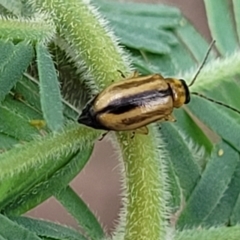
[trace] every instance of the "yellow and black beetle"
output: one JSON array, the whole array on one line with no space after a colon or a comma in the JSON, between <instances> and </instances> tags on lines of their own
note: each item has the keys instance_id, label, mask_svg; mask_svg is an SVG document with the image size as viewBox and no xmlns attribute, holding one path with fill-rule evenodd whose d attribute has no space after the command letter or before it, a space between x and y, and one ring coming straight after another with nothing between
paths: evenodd
<instances>
[{"instance_id":1,"label":"yellow and black beetle","mask_svg":"<svg viewBox=\"0 0 240 240\"><path fill-rule=\"evenodd\" d=\"M133 77L122 80L109 86L89 102L83 110L78 120L79 123L98 129L106 130L123 131L136 130L136 132L148 133L146 125L161 120L169 121L170 120L175 120L171 114L174 108L178 108L190 101L190 94L187 86L184 80L181 80L169 78L163 78L160 74L156 74L145 76L138 76L137 72L135 72Z\"/></svg>"},{"instance_id":2,"label":"yellow and black beetle","mask_svg":"<svg viewBox=\"0 0 240 240\"><path fill-rule=\"evenodd\" d=\"M96 96L86 105L78 119L78 122L96 129L120 131L132 131L147 134L148 130L146 126L151 123L159 121L174 121L174 117L171 115L174 109L190 102L190 94L189 87L193 85L198 75L206 60L211 48L215 41L213 41L209 48L203 61L191 83L188 86L185 81L181 79L165 78L159 74L154 74L146 76L139 76L137 72L131 77L110 85ZM223 103L216 101L199 93L193 92L191 94L197 95L211 101L224 106L240 113L237 109L231 107Z\"/></svg>"}]
</instances>

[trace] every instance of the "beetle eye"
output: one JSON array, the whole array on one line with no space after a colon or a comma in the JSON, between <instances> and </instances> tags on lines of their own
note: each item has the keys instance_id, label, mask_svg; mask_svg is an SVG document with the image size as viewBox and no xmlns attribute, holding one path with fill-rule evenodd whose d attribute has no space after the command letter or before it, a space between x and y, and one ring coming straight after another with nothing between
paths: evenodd
<instances>
[{"instance_id":1,"label":"beetle eye","mask_svg":"<svg viewBox=\"0 0 240 240\"><path fill-rule=\"evenodd\" d=\"M185 81L186 80L181 79L180 80L185 91L185 100L184 104L188 104L190 101L190 92L188 87Z\"/></svg>"}]
</instances>

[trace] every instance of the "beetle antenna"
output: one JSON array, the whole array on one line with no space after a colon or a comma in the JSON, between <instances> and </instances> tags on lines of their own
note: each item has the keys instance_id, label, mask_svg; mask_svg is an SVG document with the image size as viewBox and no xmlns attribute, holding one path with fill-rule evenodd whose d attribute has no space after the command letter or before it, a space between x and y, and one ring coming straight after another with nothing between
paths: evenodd
<instances>
[{"instance_id":1,"label":"beetle antenna","mask_svg":"<svg viewBox=\"0 0 240 240\"><path fill-rule=\"evenodd\" d=\"M219 101L217 101L202 94L197 92L192 92L190 93L198 96L200 96L198 97L204 98L212 102L225 107L234 111L234 112L238 112L236 113L240 114L240 111L237 109L226 104Z\"/></svg>"},{"instance_id":2,"label":"beetle antenna","mask_svg":"<svg viewBox=\"0 0 240 240\"><path fill-rule=\"evenodd\" d=\"M240 114L240 110L239 110L224 103L213 99L206 96L200 93L196 92L191 92L191 94L196 95L207 100L217 104L225 107L233 111L238 113L239 114ZM212 48L216 41L214 40L213 39L209 47L203 60L194 77L190 84L187 86L189 87L193 85L196 80L196 79L204 65L205 64L208 57Z\"/></svg>"},{"instance_id":3,"label":"beetle antenna","mask_svg":"<svg viewBox=\"0 0 240 240\"><path fill-rule=\"evenodd\" d=\"M202 69L206 62L212 48L216 41L217 40L212 40L212 41L207 51L203 60L196 73L193 79L189 85L187 86L190 87L193 85Z\"/></svg>"}]
</instances>

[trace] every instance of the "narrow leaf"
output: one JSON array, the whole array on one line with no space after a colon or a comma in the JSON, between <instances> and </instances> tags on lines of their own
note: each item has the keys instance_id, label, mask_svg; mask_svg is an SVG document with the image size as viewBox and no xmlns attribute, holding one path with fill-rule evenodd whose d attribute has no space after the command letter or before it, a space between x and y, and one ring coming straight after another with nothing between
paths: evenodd
<instances>
[{"instance_id":1,"label":"narrow leaf","mask_svg":"<svg viewBox=\"0 0 240 240\"><path fill-rule=\"evenodd\" d=\"M121 37L121 43L129 47L141 50L144 50L152 53L161 54L165 54L170 53L170 49L169 44L176 44L177 42L173 35L171 33L167 33L166 31L150 29L148 28L145 29L141 26L136 26L132 24L125 25L124 23L120 22L115 22L113 26L116 34L120 39Z\"/></svg>"},{"instance_id":2,"label":"narrow leaf","mask_svg":"<svg viewBox=\"0 0 240 240\"><path fill-rule=\"evenodd\" d=\"M223 143L218 144L202 175L201 179L195 188L178 220L178 227L182 229L187 227L189 228L201 226L205 219L210 215L221 200L231 181L235 170L238 164L239 156L234 149L232 149L227 143L221 142ZM223 150L223 155L218 154L219 150Z\"/></svg>"},{"instance_id":3,"label":"narrow leaf","mask_svg":"<svg viewBox=\"0 0 240 240\"><path fill-rule=\"evenodd\" d=\"M235 225L239 223L240 221L240 196L238 196L238 198L236 202L236 204L232 211L232 214L230 218L230 224L234 226Z\"/></svg>"},{"instance_id":4,"label":"narrow leaf","mask_svg":"<svg viewBox=\"0 0 240 240\"><path fill-rule=\"evenodd\" d=\"M204 220L204 225L208 226L225 225L229 224L229 219L232 213L234 214L235 211L234 208L240 192L240 181L239 183L240 175L240 161L239 161L234 174L226 192L223 194L223 198L221 199L219 203L209 216ZM234 225L232 223L232 221L230 225Z\"/></svg>"},{"instance_id":5,"label":"narrow leaf","mask_svg":"<svg viewBox=\"0 0 240 240\"><path fill-rule=\"evenodd\" d=\"M1 0L0 3L2 5L10 12L14 13L16 15L20 15L21 13L22 4L21 0Z\"/></svg>"},{"instance_id":6,"label":"narrow leaf","mask_svg":"<svg viewBox=\"0 0 240 240\"><path fill-rule=\"evenodd\" d=\"M233 8L235 20L236 26L236 30L238 35L238 39L240 39L240 4L239 0L233 0Z\"/></svg>"},{"instance_id":7,"label":"narrow leaf","mask_svg":"<svg viewBox=\"0 0 240 240\"><path fill-rule=\"evenodd\" d=\"M154 16L150 14L145 16L145 15L140 14L128 13L120 12L122 13L116 14L116 12L114 8L111 12L107 11L103 11L105 10L100 7L100 11L102 10L104 16L110 21L110 26L114 22L121 22L127 25L127 24L131 24L133 28L136 24L136 26L142 26L145 30L145 28L158 29L165 29L167 30L172 29L178 26L179 24L180 17L178 14L176 17L162 16L160 12L158 16Z\"/></svg>"},{"instance_id":8,"label":"narrow leaf","mask_svg":"<svg viewBox=\"0 0 240 240\"><path fill-rule=\"evenodd\" d=\"M0 215L0 237L1 235L2 239L7 240L11 239L11 240L15 239L20 240L42 240L34 233L33 233L25 228L12 221L6 217L2 215Z\"/></svg>"},{"instance_id":9,"label":"narrow leaf","mask_svg":"<svg viewBox=\"0 0 240 240\"><path fill-rule=\"evenodd\" d=\"M183 141L182 136L177 128L170 124L163 124L162 129L160 130L163 135L164 139L166 143L166 149L167 149L175 172L179 179L180 185L183 190L183 194L186 200L192 192L200 177L200 171L199 167L196 163L190 149L188 147L187 142Z\"/></svg>"},{"instance_id":10,"label":"narrow leaf","mask_svg":"<svg viewBox=\"0 0 240 240\"><path fill-rule=\"evenodd\" d=\"M67 227L47 221L39 220L31 218L25 217L12 217L11 220L24 227L30 231L38 235L38 236L56 239L61 239L82 240L86 240L86 238L79 233L77 231Z\"/></svg>"},{"instance_id":11,"label":"narrow leaf","mask_svg":"<svg viewBox=\"0 0 240 240\"><path fill-rule=\"evenodd\" d=\"M194 144L196 148L198 147L203 148L202 150L209 154L212 152L213 148L213 144L208 137L201 127L203 127L203 124L200 128L199 124L190 113L186 107L182 107L185 109L174 110L174 116L175 114L177 120L176 127L183 137L184 139L182 140L188 140L188 144L190 149L193 153L194 151ZM193 142L195 143L191 143L191 138Z\"/></svg>"},{"instance_id":12,"label":"narrow leaf","mask_svg":"<svg viewBox=\"0 0 240 240\"><path fill-rule=\"evenodd\" d=\"M17 208L26 209L25 205L26 198L29 202L29 195L31 198L31 194L37 194L37 190L41 181L48 185L48 179L60 168L69 162L73 154L73 153L66 156L60 156L57 158L52 157L44 160L46 160L45 164L40 165L36 163L24 171L18 173L14 171L12 166L10 165L11 161L9 159L9 164L11 167L9 171L12 171L12 176L2 178L1 190L0 195L0 207L2 210L2 212L9 210L11 213ZM38 198L39 202L42 198ZM34 171L35 168L38 171ZM9 192L9 189L13 190ZM49 197L52 195L49 193ZM24 213L23 211L19 213Z\"/></svg>"},{"instance_id":13,"label":"narrow leaf","mask_svg":"<svg viewBox=\"0 0 240 240\"><path fill-rule=\"evenodd\" d=\"M6 64L11 63L11 57L14 51L15 46L14 45L11 41L6 41L0 40L0 71L2 72Z\"/></svg>"},{"instance_id":14,"label":"narrow leaf","mask_svg":"<svg viewBox=\"0 0 240 240\"><path fill-rule=\"evenodd\" d=\"M191 230L184 230L180 232L177 232L176 235L175 239L178 240L236 240L240 239L240 226L238 225L237 225L233 227L220 226L222 227L213 227L209 229L204 228L200 228Z\"/></svg>"},{"instance_id":15,"label":"narrow leaf","mask_svg":"<svg viewBox=\"0 0 240 240\"><path fill-rule=\"evenodd\" d=\"M39 84L33 82L25 76L16 84L16 86L14 89L15 92L21 94L27 104L35 109L42 114L40 99L39 88Z\"/></svg>"},{"instance_id":16,"label":"narrow leaf","mask_svg":"<svg viewBox=\"0 0 240 240\"><path fill-rule=\"evenodd\" d=\"M183 46L183 45L179 40L179 43L171 48L171 58L174 65L174 72L171 74L175 75L180 73L179 72L187 71L192 67L195 62L194 58L193 60L192 52L191 52ZM181 76L176 76L179 77Z\"/></svg>"},{"instance_id":17,"label":"narrow leaf","mask_svg":"<svg viewBox=\"0 0 240 240\"><path fill-rule=\"evenodd\" d=\"M56 70L54 64L48 51L42 44L38 44L36 49L37 51L37 60L38 68L40 83L40 91L41 103L43 114L49 128L53 131L57 131L63 127L63 109L61 100L61 96L58 79L56 74Z\"/></svg>"},{"instance_id":18,"label":"narrow leaf","mask_svg":"<svg viewBox=\"0 0 240 240\"><path fill-rule=\"evenodd\" d=\"M19 142L16 139L9 136L3 133L0 133L0 153L2 153L7 150L11 148L16 144Z\"/></svg>"},{"instance_id":19,"label":"narrow leaf","mask_svg":"<svg viewBox=\"0 0 240 240\"><path fill-rule=\"evenodd\" d=\"M236 34L230 14L230 10L229 1L223 0L217 0L219 1L211 0L204 0L209 26L211 31L212 36L216 41L216 45L219 51L222 55L227 55L234 52L238 47L237 38Z\"/></svg>"},{"instance_id":20,"label":"narrow leaf","mask_svg":"<svg viewBox=\"0 0 240 240\"><path fill-rule=\"evenodd\" d=\"M7 108L11 109L11 111L16 113L26 119L27 123L28 122L32 119L41 119L43 118L41 112L38 111L26 103L25 100L24 96L19 93L19 100L18 98L18 94L16 91L16 94L12 96L9 95L7 96L2 104L5 108Z\"/></svg>"},{"instance_id":21,"label":"narrow leaf","mask_svg":"<svg viewBox=\"0 0 240 240\"><path fill-rule=\"evenodd\" d=\"M104 233L99 223L96 218L87 206L72 189L69 186L65 189L64 189L56 195L55 196L74 218L75 218L86 233L91 239L101 239L104 237Z\"/></svg>"},{"instance_id":22,"label":"narrow leaf","mask_svg":"<svg viewBox=\"0 0 240 240\"><path fill-rule=\"evenodd\" d=\"M8 205L2 210L9 215L20 215L28 211L44 201L55 194L59 192L68 185L71 180L81 171L89 159L91 155L92 151L92 147L88 148L86 147L85 149L73 155L73 157L64 165L52 174L49 170L51 170L51 166L47 167L49 168L47 177L45 169L45 176L42 180L40 179L38 183L28 191L23 192ZM38 175L44 175L43 170L46 168L41 168L37 170L39 171ZM37 177L35 174L35 178L32 174L28 177L33 177L35 182ZM56 159L56 160L60 166L60 159Z\"/></svg>"},{"instance_id":23,"label":"narrow leaf","mask_svg":"<svg viewBox=\"0 0 240 240\"><path fill-rule=\"evenodd\" d=\"M126 13L135 15L146 16L152 16L159 17L157 16L166 17L172 17L170 18L178 17L181 15L180 11L176 8L165 5L148 4L144 3L139 4L133 3L125 3L105 1L98 1L99 5L106 11L114 11L117 13L121 12L126 14Z\"/></svg>"},{"instance_id":24,"label":"narrow leaf","mask_svg":"<svg viewBox=\"0 0 240 240\"><path fill-rule=\"evenodd\" d=\"M170 56L169 54L161 55L155 54L148 52L140 51L140 55L141 53L143 56L144 61L147 66L149 65L151 68L155 70L155 72L163 74L167 76L172 74L175 72L175 68L173 60Z\"/></svg>"},{"instance_id":25,"label":"narrow leaf","mask_svg":"<svg viewBox=\"0 0 240 240\"><path fill-rule=\"evenodd\" d=\"M23 73L26 69L30 63L33 57L33 50L32 46L24 42L20 42L22 43L17 44L14 49L12 55L8 58L9 62L8 63L1 72L0 75L0 102L4 99L11 89L21 77Z\"/></svg>"},{"instance_id":26,"label":"narrow leaf","mask_svg":"<svg viewBox=\"0 0 240 240\"><path fill-rule=\"evenodd\" d=\"M218 134L223 139L233 146L236 149L240 152L240 142L239 133L240 127L238 121L239 115L223 107L221 107L215 104L205 100L201 98L194 97L191 101L191 104L188 106L190 109L194 114L196 116L205 124L212 130ZM230 114L236 115L234 119L231 115Z\"/></svg>"},{"instance_id":27,"label":"narrow leaf","mask_svg":"<svg viewBox=\"0 0 240 240\"><path fill-rule=\"evenodd\" d=\"M23 116L14 111L13 109L3 106L0 105L0 132L2 132L16 139L24 141L30 141L33 137L34 133L35 135L39 133L39 130L35 127L31 126L28 120Z\"/></svg>"},{"instance_id":28,"label":"narrow leaf","mask_svg":"<svg viewBox=\"0 0 240 240\"><path fill-rule=\"evenodd\" d=\"M186 19L182 19L182 23L176 30L177 35L183 43L184 43L185 47L182 44L182 48L185 48L192 53L196 63L201 63L204 57L209 46L209 45L206 41ZM210 54L210 57L207 59L212 59L214 55ZM179 58L179 63L181 66L182 62ZM182 58L185 58L185 55L182 55ZM174 58L177 56L173 55L172 57Z\"/></svg>"},{"instance_id":29,"label":"narrow leaf","mask_svg":"<svg viewBox=\"0 0 240 240\"><path fill-rule=\"evenodd\" d=\"M14 201L17 197L25 191L28 191L31 186L35 184L53 175L53 172L60 168L68 162L71 155L78 151L81 148L89 146L90 150L94 139L97 137L96 131L90 131L92 129L80 128L78 124L71 124L70 126L65 128L65 130L58 134L50 134L42 139L39 138L29 143L26 143L22 146L0 154L0 182L1 180L0 189L1 204L4 206L10 202ZM88 138L85 137L87 132ZM13 194L15 190L17 194ZM39 169L39 172L34 170Z\"/></svg>"}]
</instances>

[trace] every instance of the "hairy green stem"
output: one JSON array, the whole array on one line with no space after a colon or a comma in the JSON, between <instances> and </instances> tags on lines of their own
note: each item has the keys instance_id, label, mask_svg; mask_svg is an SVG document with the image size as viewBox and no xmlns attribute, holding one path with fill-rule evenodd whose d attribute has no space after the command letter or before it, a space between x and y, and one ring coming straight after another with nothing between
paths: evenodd
<instances>
[{"instance_id":1,"label":"hairy green stem","mask_svg":"<svg viewBox=\"0 0 240 240\"><path fill-rule=\"evenodd\" d=\"M153 127L149 127L150 133L148 136L141 135L137 135L131 140L131 134L121 134L120 137L121 146L124 162L126 183L126 211L122 217L126 219L123 227L125 231L123 239L128 240L144 240L149 239L154 240L165 239L168 234L170 235L169 229L166 222L168 211L166 205L167 197L167 181L166 166L164 152L158 150L161 145L161 141L158 134L158 130Z\"/></svg>"},{"instance_id":2,"label":"hairy green stem","mask_svg":"<svg viewBox=\"0 0 240 240\"><path fill-rule=\"evenodd\" d=\"M217 83L220 79L225 82L229 81L230 78L240 74L240 52L236 50L236 52L223 59L219 58L204 66L198 76L196 81L190 90L193 91L198 91L202 89L209 89L213 86L212 85ZM194 71L191 71L184 74L183 78L188 80L189 83L196 72L195 68Z\"/></svg>"},{"instance_id":3,"label":"hairy green stem","mask_svg":"<svg viewBox=\"0 0 240 240\"><path fill-rule=\"evenodd\" d=\"M95 131L92 131L87 128L82 128L75 124L73 124L57 134L51 134L45 138L38 139L22 146L22 147L15 148L7 152L0 155L0 182L4 179L26 171L30 168L35 168L39 165L46 164L46 161L52 158L52 159L73 153L79 149L87 145L91 145L98 135ZM86 138L85 136L89 136ZM11 168L8 167L11 166Z\"/></svg>"},{"instance_id":4,"label":"hairy green stem","mask_svg":"<svg viewBox=\"0 0 240 240\"><path fill-rule=\"evenodd\" d=\"M101 19L96 10L91 6L83 1L70 0L66 1L60 0L35 0L35 2L40 11L44 10L50 15L59 31L60 36L66 43L60 43L60 45L72 59L77 67L85 70L85 74L84 78L97 85L98 89L100 89L109 84L114 80L120 79L121 77L120 71L127 74L129 71L128 63L125 56L119 46L117 46L117 41L109 29L105 25L105 20Z\"/></svg>"},{"instance_id":5,"label":"hairy green stem","mask_svg":"<svg viewBox=\"0 0 240 240\"><path fill-rule=\"evenodd\" d=\"M38 15L38 17L29 19L19 18L12 18L14 19L8 18L0 17L0 35L2 39L13 40L22 40L29 41L34 43L38 42L42 42L45 43L50 41L53 37L55 33L55 28L54 24L50 21L46 19L47 18L43 15Z\"/></svg>"}]
</instances>

